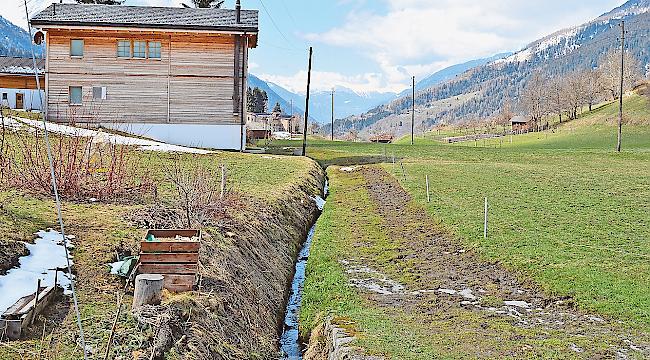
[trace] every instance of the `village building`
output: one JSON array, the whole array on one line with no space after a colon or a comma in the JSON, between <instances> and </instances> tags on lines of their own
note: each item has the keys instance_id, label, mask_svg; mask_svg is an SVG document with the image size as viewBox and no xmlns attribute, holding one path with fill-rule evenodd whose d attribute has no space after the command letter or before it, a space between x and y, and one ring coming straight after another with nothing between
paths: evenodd
<instances>
[{"instance_id":1,"label":"village building","mask_svg":"<svg viewBox=\"0 0 650 360\"><path fill-rule=\"evenodd\" d=\"M45 76L46 116L49 121L64 123L74 122L114 128L178 145L223 149L244 149L246 132L246 96L248 65L248 49L257 47L258 31L258 12L254 10L240 10L239 1L236 9L216 9L68 4L52 4L31 19L31 24L41 32L36 35L37 40L44 39L46 46Z\"/></svg>"},{"instance_id":2,"label":"village building","mask_svg":"<svg viewBox=\"0 0 650 360\"><path fill-rule=\"evenodd\" d=\"M0 106L7 108L29 111L38 111L42 110L42 104L41 99L45 101L45 96L44 91L39 95L32 58L10 57L0 57ZM38 71L41 82L44 83L44 60L38 58L37 63Z\"/></svg>"},{"instance_id":3,"label":"village building","mask_svg":"<svg viewBox=\"0 0 650 360\"><path fill-rule=\"evenodd\" d=\"M302 128L301 119L299 115L289 115L278 112L274 112L270 113L247 113L247 126L249 135L249 139L257 140L270 138L279 133L287 133L284 137L288 137L292 134L300 133Z\"/></svg>"}]
</instances>

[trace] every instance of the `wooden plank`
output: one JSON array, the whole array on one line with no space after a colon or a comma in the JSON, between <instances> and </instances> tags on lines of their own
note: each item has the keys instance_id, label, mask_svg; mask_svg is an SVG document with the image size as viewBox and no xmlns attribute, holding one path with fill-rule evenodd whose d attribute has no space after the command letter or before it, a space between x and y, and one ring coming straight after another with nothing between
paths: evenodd
<instances>
[{"instance_id":1,"label":"wooden plank","mask_svg":"<svg viewBox=\"0 0 650 360\"><path fill-rule=\"evenodd\" d=\"M13 89L22 89L37 90L37 86L36 81L34 75L19 75L0 73L0 88ZM44 82L44 76L40 76L41 84L45 83Z\"/></svg>"},{"instance_id":2,"label":"wooden plank","mask_svg":"<svg viewBox=\"0 0 650 360\"><path fill-rule=\"evenodd\" d=\"M189 253L195 253L199 251L200 247L200 243L196 242L141 242L141 254L146 253L158 253L163 252L180 253L184 252Z\"/></svg>"},{"instance_id":3,"label":"wooden plank","mask_svg":"<svg viewBox=\"0 0 650 360\"><path fill-rule=\"evenodd\" d=\"M200 230L186 229L178 229L168 230L162 229L158 230L150 229L145 237L150 234L158 238L173 238L178 235L184 237L200 237L201 233Z\"/></svg>"},{"instance_id":4,"label":"wooden plank","mask_svg":"<svg viewBox=\"0 0 650 360\"><path fill-rule=\"evenodd\" d=\"M140 262L144 264L149 263L198 263L199 253L140 253Z\"/></svg>"},{"instance_id":5,"label":"wooden plank","mask_svg":"<svg viewBox=\"0 0 650 360\"><path fill-rule=\"evenodd\" d=\"M26 308L28 304L32 302L36 294L31 294L21 298L3 313L2 316L4 318L10 319L18 316L24 312L22 310Z\"/></svg>"},{"instance_id":6,"label":"wooden plank","mask_svg":"<svg viewBox=\"0 0 650 360\"><path fill-rule=\"evenodd\" d=\"M192 291L193 287L196 282L196 275L187 275L169 274L165 274L164 277L164 288L172 292L181 292Z\"/></svg>"},{"instance_id":7,"label":"wooden plank","mask_svg":"<svg viewBox=\"0 0 650 360\"><path fill-rule=\"evenodd\" d=\"M187 275L196 274L198 269L198 264L141 264L139 268L139 273L144 274L182 274Z\"/></svg>"}]
</instances>

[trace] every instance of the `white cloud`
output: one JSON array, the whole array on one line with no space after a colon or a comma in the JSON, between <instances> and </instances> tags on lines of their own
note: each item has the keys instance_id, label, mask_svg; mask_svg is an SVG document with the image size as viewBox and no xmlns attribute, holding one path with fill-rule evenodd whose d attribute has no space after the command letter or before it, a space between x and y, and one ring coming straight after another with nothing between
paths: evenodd
<instances>
[{"instance_id":1,"label":"white cloud","mask_svg":"<svg viewBox=\"0 0 650 360\"><path fill-rule=\"evenodd\" d=\"M346 87L357 91L370 92L380 91L387 92L391 91L396 92L401 90L401 86L394 87L386 83L383 74L379 73L367 73L350 76L343 75L336 72L312 71L312 78L311 91L326 91L330 90L334 87ZM287 76L268 74L260 74L259 77L266 81L272 82L294 92L302 94L306 94L307 76L307 71L300 71L293 75Z\"/></svg>"},{"instance_id":2,"label":"white cloud","mask_svg":"<svg viewBox=\"0 0 650 360\"><path fill-rule=\"evenodd\" d=\"M622 3L622 0L580 0L569 2L562 0L531 1L511 0L478 1L474 0L382 0L389 10L383 14L357 8L350 12L342 25L321 33L312 33L304 35L307 40L318 42L359 52L376 63L383 72L378 76L384 79L383 88L404 88L412 76L423 77L452 64L495 54L500 52L516 50L538 38L565 27L581 24Z\"/></svg>"}]
</instances>

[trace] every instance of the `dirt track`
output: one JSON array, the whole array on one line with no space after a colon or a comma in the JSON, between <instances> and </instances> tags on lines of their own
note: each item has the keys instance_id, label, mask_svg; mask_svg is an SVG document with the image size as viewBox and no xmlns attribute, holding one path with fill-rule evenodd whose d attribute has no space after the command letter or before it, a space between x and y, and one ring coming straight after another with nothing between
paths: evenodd
<instances>
[{"instance_id":1,"label":"dirt track","mask_svg":"<svg viewBox=\"0 0 650 360\"><path fill-rule=\"evenodd\" d=\"M498 264L485 261L475 252L465 250L453 237L438 230L437 226L424 209L411 202L410 196L389 173L378 167L358 168L370 197L382 219L381 232L398 244L398 255L394 261L398 267L408 267L413 279L409 284L401 284L373 267L373 262L362 259L343 260L351 285L358 287L370 302L385 309L398 308L413 317L433 334L443 331L460 334L474 332L484 337L507 338L511 343L501 343L489 349L481 340L461 346L465 352L481 358L508 357L520 358L539 353L537 347L544 346L540 340L557 339L567 344L564 352L567 357L602 359L650 358L650 337L624 328L615 321L577 310L569 298L554 298L546 295L533 283L521 280ZM511 334L505 333L501 325L505 321L513 330ZM452 327L444 329L435 324L441 320ZM477 321L466 322L467 317Z\"/></svg>"}]
</instances>

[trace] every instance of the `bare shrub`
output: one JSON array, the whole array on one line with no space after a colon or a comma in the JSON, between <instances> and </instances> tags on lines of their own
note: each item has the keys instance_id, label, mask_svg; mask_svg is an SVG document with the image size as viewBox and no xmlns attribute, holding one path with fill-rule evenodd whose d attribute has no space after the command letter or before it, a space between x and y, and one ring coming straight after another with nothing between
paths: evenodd
<instances>
[{"instance_id":1,"label":"bare shrub","mask_svg":"<svg viewBox=\"0 0 650 360\"><path fill-rule=\"evenodd\" d=\"M123 201L140 200L149 194L155 194L155 185L148 174L138 170L133 148L109 143L95 143L92 138L77 136L60 136L50 134L54 171L59 193L64 198L70 200L79 200L93 198L104 201ZM38 129L16 132L7 146L7 152L10 162L5 175L8 185L30 192L47 195L52 194L51 173L43 130Z\"/></svg>"},{"instance_id":2,"label":"bare shrub","mask_svg":"<svg viewBox=\"0 0 650 360\"><path fill-rule=\"evenodd\" d=\"M196 161L184 161L180 155L176 155L164 168L164 174L166 181L172 185L173 189L173 205L182 212L185 222L188 227L192 227L193 222L202 225L206 225L216 218L217 213L221 212L223 207L225 191L225 167L221 166L221 174L207 167L200 162ZM216 180L220 178L221 184Z\"/></svg>"}]
</instances>

